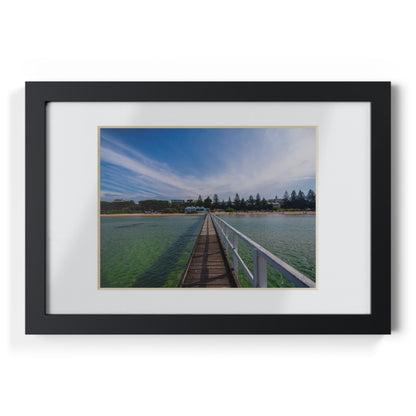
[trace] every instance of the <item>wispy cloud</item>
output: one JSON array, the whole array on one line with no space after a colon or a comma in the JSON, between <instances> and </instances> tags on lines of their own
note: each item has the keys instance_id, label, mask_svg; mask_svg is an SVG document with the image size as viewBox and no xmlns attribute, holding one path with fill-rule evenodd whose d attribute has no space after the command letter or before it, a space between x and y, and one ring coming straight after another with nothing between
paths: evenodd
<instances>
[{"instance_id":1,"label":"wispy cloud","mask_svg":"<svg viewBox=\"0 0 416 416\"><path fill-rule=\"evenodd\" d=\"M216 193L222 198L233 197L236 192L245 197L258 192L267 197L280 193L284 190L302 187L306 184L314 189L315 173L315 129L282 129L248 129L248 139L231 145L224 138L224 143L216 152L211 149L209 155L210 169L201 170L198 174L184 174L184 161L179 167L162 160L150 157L141 152L137 143L127 143L108 137L102 137L100 155L101 153L102 173L101 181L102 199L115 195L130 199L163 198L167 199L176 198L187 199L196 197L200 194L204 196ZM198 166L197 152L189 152L189 166ZM181 149L182 159L185 149ZM201 146L208 144L201 141ZM195 172L194 168L188 170Z\"/></svg>"}]
</instances>

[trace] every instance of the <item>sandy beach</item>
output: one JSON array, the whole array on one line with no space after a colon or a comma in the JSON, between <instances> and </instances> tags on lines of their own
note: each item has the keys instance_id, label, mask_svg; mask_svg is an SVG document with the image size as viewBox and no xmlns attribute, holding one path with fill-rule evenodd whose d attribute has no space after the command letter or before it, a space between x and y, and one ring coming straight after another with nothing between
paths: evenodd
<instances>
[{"instance_id":1,"label":"sandy beach","mask_svg":"<svg viewBox=\"0 0 416 416\"><path fill-rule=\"evenodd\" d=\"M215 212L215 215L261 215L314 215L317 213L314 211L304 211L268 212L252 211L250 212ZM197 216L206 215L202 213L198 214L173 213L169 214L157 213L150 214L138 213L131 214L100 214L101 217L156 217L179 216Z\"/></svg>"}]
</instances>

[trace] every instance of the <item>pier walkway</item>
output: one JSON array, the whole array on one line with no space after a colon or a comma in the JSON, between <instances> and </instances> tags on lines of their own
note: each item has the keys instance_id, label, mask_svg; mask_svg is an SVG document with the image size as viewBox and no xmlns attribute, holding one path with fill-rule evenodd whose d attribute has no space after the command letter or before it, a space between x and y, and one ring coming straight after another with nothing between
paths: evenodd
<instances>
[{"instance_id":1,"label":"pier walkway","mask_svg":"<svg viewBox=\"0 0 416 416\"><path fill-rule=\"evenodd\" d=\"M221 241L217 234L210 215L208 214L205 218L200 234L197 240L189 261L178 287L201 288L240 287L239 283L231 266Z\"/></svg>"},{"instance_id":2,"label":"pier walkway","mask_svg":"<svg viewBox=\"0 0 416 416\"><path fill-rule=\"evenodd\" d=\"M204 223L191 255L187 266L178 287L210 288L231 287L241 287L238 278L238 270L240 266L254 288L267 288L267 265L271 266L281 274L296 287L303 288L315 288L317 283L294 268L233 227L217 215L208 212L205 218ZM253 266L249 268L239 253L239 241L251 249L253 256ZM231 264L228 257L229 250L234 262Z\"/></svg>"}]
</instances>

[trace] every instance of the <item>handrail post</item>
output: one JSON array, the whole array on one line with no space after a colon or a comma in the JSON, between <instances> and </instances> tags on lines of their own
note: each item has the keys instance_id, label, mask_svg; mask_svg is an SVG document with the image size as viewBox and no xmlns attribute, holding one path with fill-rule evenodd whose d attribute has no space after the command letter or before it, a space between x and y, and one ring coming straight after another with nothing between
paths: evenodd
<instances>
[{"instance_id":1,"label":"handrail post","mask_svg":"<svg viewBox=\"0 0 416 416\"><path fill-rule=\"evenodd\" d=\"M294 283L296 287L315 287L315 282L265 249L230 225L220 217L210 214L216 227L224 244L223 246L226 250L228 256L229 246L233 251L233 265L237 273L238 263L242 266L244 272L254 287L267 287L267 265L268 263L276 270L281 273L290 281ZM253 273L247 266L247 265L238 253L238 237L252 249L254 262ZM228 235L232 232L233 241L230 241Z\"/></svg>"},{"instance_id":2,"label":"handrail post","mask_svg":"<svg viewBox=\"0 0 416 416\"><path fill-rule=\"evenodd\" d=\"M253 252L254 256L254 265L253 269L254 273L253 272L255 287L266 288L267 288L267 263L265 259L260 254L258 250L254 248Z\"/></svg>"},{"instance_id":3,"label":"handrail post","mask_svg":"<svg viewBox=\"0 0 416 416\"><path fill-rule=\"evenodd\" d=\"M238 251L238 238L237 234L233 232L233 264L234 270L237 276L238 276L238 260L236 254Z\"/></svg>"}]
</instances>

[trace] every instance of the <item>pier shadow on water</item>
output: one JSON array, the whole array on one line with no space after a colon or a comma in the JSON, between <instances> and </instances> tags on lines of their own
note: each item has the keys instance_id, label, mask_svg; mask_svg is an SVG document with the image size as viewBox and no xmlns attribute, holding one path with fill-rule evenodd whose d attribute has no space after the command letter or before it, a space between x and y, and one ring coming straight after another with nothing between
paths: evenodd
<instances>
[{"instance_id":1,"label":"pier shadow on water","mask_svg":"<svg viewBox=\"0 0 416 416\"><path fill-rule=\"evenodd\" d=\"M115 228L120 229L127 228L131 228L140 226L144 226L148 224L142 223L134 223L132 224L116 226Z\"/></svg>"},{"instance_id":2,"label":"pier shadow on water","mask_svg":"<svg viewBox=\"0 0 416 416\"><path fill-rule=\"evenodd\" d=\"M132 285L132 287L140 287L157 288L164 287L164 285L167 281L169 277L169 273L177 267L178 260L185 251L187 246L192 239L193 238L197 239L201 228L204 222L198 221L192 225L183 233L161 254L156 262L151 265L148 269L137 276L135 281ZM186 261L182 268L182 269L186 268ZM180 275L179 273L178 281L174 286L179 282ZM190 254L192 251L191 247Z\"/></svg>"}]
</instances>

